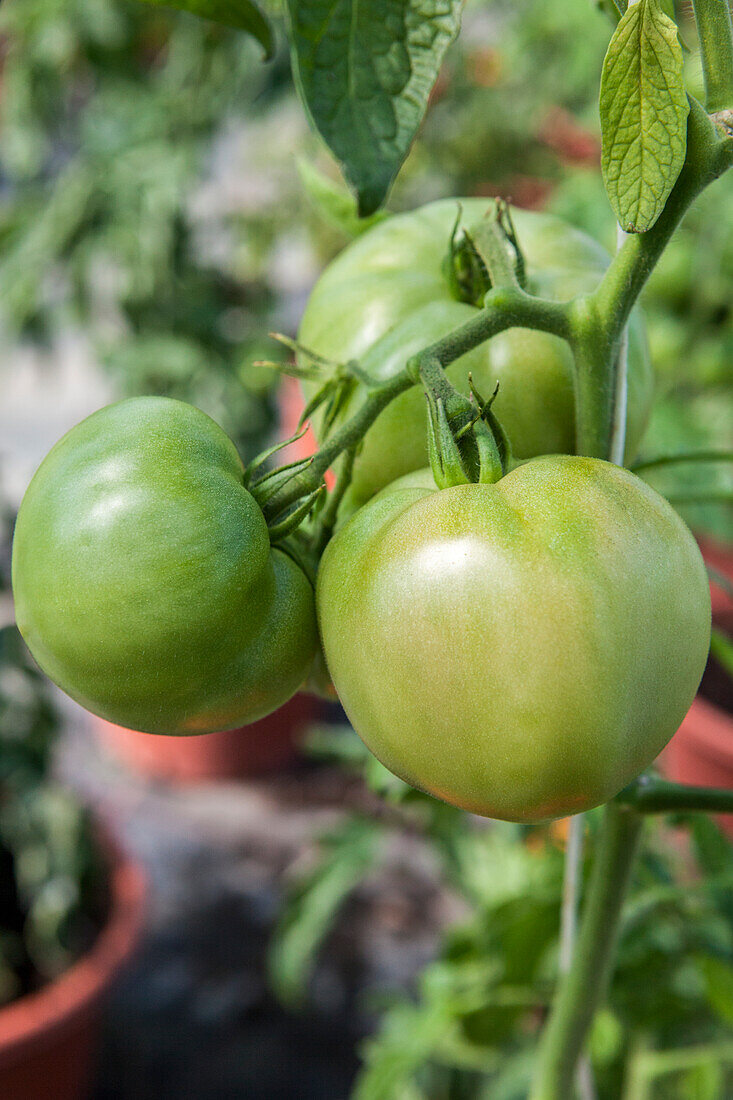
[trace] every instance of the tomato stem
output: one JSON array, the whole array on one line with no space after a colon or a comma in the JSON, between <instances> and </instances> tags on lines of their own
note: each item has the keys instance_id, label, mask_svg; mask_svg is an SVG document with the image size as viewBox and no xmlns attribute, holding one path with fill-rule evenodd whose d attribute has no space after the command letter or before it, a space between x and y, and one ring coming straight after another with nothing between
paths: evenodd
<instances>
[{"instance_id":1,"label":"tomato stem","mask_svg":"<svg viewBox=\"0 0 733 1100\"><path fill-rule=\"evenodd\" d=\"M616 802L630 806L637 812L643 814L696 811L715 813L733 813L733 790L724 788L701 787L678 784L648 776L642 776L617 795Z\"/></svg>"},{"instance_id":2,"label":"tomato stem","mask_svg":"<svg viewBox=\"0 0 733 1100\"><path fill-rule=\"evenodd\" d=\"M269 498L263 510L266 518L270 515L280 515L299 500L317 488L328 469L343 451L355 448L379 415L394 398L421 381L421 365L431 363L441 370L500 332L519 324L559 335L567 335L569 331L568 308L565 304L534 297L517 288L500 287L492 290L486 296L484 308L466 323L413 357L400 372L381 385L374 387L353 417L323 443L306 470L289 480L282 490ZM454 390L446 378L446 384Z\"/></svg>"},{"instance_id":3,"label":"tomato stem","mask_svg":"<svg viewBox=\"0 0 733 1100\"><path fill-rule=\"evenodd\" d=\"M733 30L728 0L693 0L703 67L706 95L706 107L711 113L733 108Z\"/></svg>"},{"instance_id":4,"label":"tomato stem","mask_svg":"<svg viewBox=\"0 0 733 1100\"><path fill-rule=\"evenodd\" d=\"M707 463L733 462L733 450L700 450L702 451L680 452L638 459L629 467L635 472L671 465L700 462Z\"/></svg>"},{"instance_id":5,"label":"tomato stem","mask_svg":"<svg viewBox=\"0 0 733 1100\"><path fill-rule=\"evenodd\" d=\"M733 164L733 137L721 138L717 127L698 103L692 99L688 125L688 149L685 164L660 219L647 233L629 236L617 253L595 292L566 303L531 296L517 285L494 286L485 296L483 309L471 320L415 356L405 368L385 383L374 387L353 417L323 443L309 468L294 478L268 501L265 512L281 513L318 487L325 473L343 451L355 448L379 415L393 399L420 381L420 364L434 359L442 369L500 332L513 327L524 327L551 333L569 341L575 354L578 434L578 452L598 457L609 457L613 433L616 371L620 341L631 311L647 279L687 207L704 187Z\"/></svg>"},{"instance_id":6,"label":"tomato stem","mask_svg":"<svg viewBox=\"0 0 733 1100\"><path fill-rule=\"evenodd\" d=\"M344 496L350 485L352 478L356 447L344 452L340 457L340 467L335 486L328 496L315 531L314 542L315 550L318 556L322 553L330 538L337 521L339 509Z\"/></svg>"},{"instance_id":7,"label":"tomato stem","mask_svg":"<svg viewBox=\"0 0 733 1100\"><path fill-rule=\"evenodd\" d=\"M573 1095L573 1084L577 1065L590 1024L607 986L612 969L623 901L629 884L643 819L634 809L614 803L606 805L598 838L586 903L582 915L576 948L570 968L559 986L548 1022L542 1035L535 1079L529 1100L566 1100Z\"/></svg>"},{"instance_id":8,"label":"tomato stem","mask_svg":"<svg viewBox=\"0 0 733 1100\"><path fill-rule=\"evenodd\" d=\"M719 130L697 101L691 98L687 130L687 151L684 165L662 213L652 228L644 233L628 235L609 266L598 287L589 297L599 316L607 318L614 340L618 338L647 280L672 235L687 209L704 188L725 172L733 163L733 138L720 136Z\"/></svg>"}]
</instances>

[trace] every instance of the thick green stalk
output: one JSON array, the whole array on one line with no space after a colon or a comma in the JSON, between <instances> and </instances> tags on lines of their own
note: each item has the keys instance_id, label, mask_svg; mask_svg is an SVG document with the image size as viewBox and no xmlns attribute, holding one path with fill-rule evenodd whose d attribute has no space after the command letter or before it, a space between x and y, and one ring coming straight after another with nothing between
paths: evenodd
<instances>
[{"instance_id":1,"label":"thick green stalk","mask_svg":"<svg viewBox=\"0 0 733 1100\"><path fill-rule=\"evenodd\" d=\"M630 468L635 472L657 468L665 466L699 462L704 464L727 462L733 462L733 450L699 450L701 451L682 452L660 455L639 459L632 464Z\"/></svg>"},{"instance_id":2,"label":"thick green stalk","mask_svg":"<svg viewBox=\"0 0 733 1100\"><path fill-rule=\"evenodd\" d=\"M733 813L733 790L724 788L697 787L678 784L651 777L642 776L618 795L616 801L629 806L641 814L647 814L684 812Z\"/></svg>"},{"instance_id":3,"label":"thick green stalk","mask_svg":"<svg viewBox=\"0 0 733 1100\"><path fill-rule=\"evenodd\" d=\"M622 906L625 898L643 818L632 809L611 802L604 809L604 817L598 837L591 878L572 964L557 992L549 1019L541 1039L536 1076L529 1100L569 1100L573 1095L575 1070L590 1024L607 987L612 967Z\"/></svg>"},{"instance_id":4,"label":"thick green stalk","mask_svg":"<svg viewBox=\"0 0 733 1100\"><path fill-rule=\"evenodd\" d=\"M685 213L695 198L733 163L733 138L721 139L718 129L698 103L690 98L690 113L688 119L686 160L663 211L654 226L645 233L629 235L611 263L598 288L590 297L590 301L601 316L607 319L611 327L613 340L617 340L651 272Z\"/></svg>"},{"instance_id":5,"label":"thick green stalk","mask_svg":"<svg viewBox=\"0 0 733 1100\"><path fill-rule=\"evenodd\" d=\"M630 313L658 259L689 206L701 191L733 162L733 140L722 140L715 125L697 102L691 99L687 139L688 145L685 163L664 210L653 227L645 233L629 235L616 254L598 287L592 294L576 299L570 306L570 342L574 352L576 373L576 448L579 453L597 457L610 457L614 433L616 381L621 341Z\"/></svg>"},{"instance_id":6,"label":"thick green stalk","mask_svg":"<svg viewBox=\"0 0 733 1100\"><path fill-rule=\"evenodd\" d=\"M617 334L598 308L592 296L576 300L571 306L571 322L573 330L571 341L575 365L576 411L576 452L587 456L610 459L611 455L615 421L616 373L619 358L618 354L623 325Z\"/></svg>"},{"instance_id":7,"label":"thick green stalk","mask_svg":"<svg viewBox=\"0 0 733 1100\"><path fill-rule=\"evenodd\" d=\"M705 82L707 110L712 113L733 109L733 30L728 0L693 0Z\"/></svg>"},{"instance_id":8,"label":"thick green stalk","mask_svg":"<svg viewBox=\"0 0 733 1100\"><path fill-rule=\"evenodd\" d=\"M666 207L654 227L646 233L629 237L617 254L595 293L571 304L553 302L530 295L515 286L498 286L488 293L480 313L458 329L418 354L400 373L382 385L371 390L356 414L327 440L308 469L294 479L268 502L268 511L277 514L316 489L327 469L343 451L355 447L387 404L419 380L419 363L426 358L436 359L443 368L498 333L512 327L527 327L549 332L569 340L576 355L578 403L578 450L584 454L607 456L613 431L614 366L623 329L638 295L682 215L697 194L733 162L733 139L720 141L716 128L699 105L691 100L687 160Z\"/></svg>"}]
</instances>

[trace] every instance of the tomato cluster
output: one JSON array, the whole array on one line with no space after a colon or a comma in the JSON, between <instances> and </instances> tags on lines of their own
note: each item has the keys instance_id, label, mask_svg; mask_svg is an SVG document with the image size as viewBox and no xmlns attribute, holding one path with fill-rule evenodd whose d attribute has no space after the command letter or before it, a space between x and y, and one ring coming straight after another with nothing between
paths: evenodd
<instances>
[{"instance_id":1,"label":"tomato cluster","mask_svg":"<svg viewBox=\"0 0 733 1100\"><path fill-rule=\"evenodd\" d=\"M705 571L695 541L669 504L630 472L597 459L575 456L573 365L566 343L544 333L514 328L462 357L447 372L458 389L466 392L469 372L480 390L500 385L494 408L521 463L493 484L456 484L438 491L427 462L425 398L416 386L392 402L369 429L354 463L348 518L331 538L320 561L315 589L295 545L268 523L232 443L214 422L191 406L165 398L137 398L102 409L77 426L53 448L32 480L19 513L14 543L13 578L18 625L41 668L75 700L114 723L155 733L191 734L247 724L274 710L299 689L322 656L348 716L367 745L392 771L439 798L480 814L524 822L577 812L609 799L652 761L680 724L699 683L709 646L710 610ZM360 360L361 378L389 379L415 353L476 314L477 304L458 295L444 263L457 204L441 202L383 222L353 243L323 274L305 311L299 341L322 359ZM591 240L546 215L514 213L530 289L561 301L597 284L608 259ZM633 453L645 426L653 386L639 318L632 322L629 386L629 448ZM341 423L367 399L368 388L360 382L336 411ZM463 219L469 224L484 212L483 200L466 200Z\"/></svg>"}]
</instances>

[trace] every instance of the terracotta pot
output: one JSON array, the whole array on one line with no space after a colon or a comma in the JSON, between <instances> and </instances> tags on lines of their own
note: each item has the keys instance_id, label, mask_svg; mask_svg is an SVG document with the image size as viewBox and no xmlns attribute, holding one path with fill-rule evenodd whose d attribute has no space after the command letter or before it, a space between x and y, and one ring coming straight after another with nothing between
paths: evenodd
<instances>
[{"instance_id":1,"label":"terracotta pot","mask_svg":"<svg viewBox=\"0 0 733 1100\"><path fill-rule=\"evenodd\" d=\"M278 401L279 437L285 439L297 434L299 421L305 406L300 385L297 379L285 375L281 380L277 395ZM278 463L286 463L309 457L316 451L317 444L310 425L303 436L277 453L276 459Z\"/></svg>"},{"instance_id":2,"label":"terracotta pot","mask_svg":"<svg viewBox=\"0 0 733 1100\"><path fill-rule=\"evenodd\" d=\"M598 135L584 126L567 111L560 107L552 107L546 114L539 127L538 137L559 156L562 163L571 165L575 164L597 167L600 161L601 147Z\"/></svg>"},{"instance_id":3,"label":"terracotta pot","mask_svg":"<svg viewBox=\"0 0 733 1100\"><path fill-rule=\"evenodd\" d=\"M280 770L293 763L298 754L297 744L304 728L319 716L320 702L313 696L296 695L281 708L264 719L243 728L209 734L180 737L140 733L97 719L97 728L106 748L138 774L181 784L251 777Z\"/></svg>"},{"instance_id":4,"label":"terracotta pot","mask_svg":"<svg viewBox=\"0 0 733 1100\"><path fill-rule=\"evenodd\" d=\"M5 1100L77 1100L88 1094L97 1046L103 999L112 982L136 946L142 926L145 892L145 877L142 869L110 844L112 855L110 886L111 908L109 918L90 951L60 977L37 992L23 997L0 1009L0 1097Z\"/></svg>"},{"instance_id":5,"label":"terracotta pot","mask_svg":"<svg viewBox=\"0 0 733 1100\"><path fill-rule=\"evenodd\" d=\"M733 789L733 716L698 695L679 729L665 751L661 759L662 770L673 781L694 785ZM733 814L719 816L718 821L728 834L733 838Z\"/></svg>"},{"instance_id":6,"label":"terracotta pot","mask_svg":"<svg viewBox=\"0 0 733 1100\"><path fill-rule=\"evenodd\" d=\"M288 438L297 434L299 421L305 406L300 385L297 379L286 376L282 378L278 392L279 434L280 438ZM279 465L310 457L317 449L317 443L310 424L302 437L278 452L275 460ZM333 488L335 477L332 471L328 470L325 475L325 481L329 489Z\"/></svg>"},{"instance_id":7,"label":"terracotta pot","mask_svg":"<svg viewBox=\"0 0 733 1100\"><path fill-rule=\"evenodd\" d=\"M733 547L723 545L707 539L698 539L705 562L733 583ZM723 588L711 581L710 587L712 610L714 620L722 625L729 625L733 630L733 599Z\"/></svg>"}]
</instances>

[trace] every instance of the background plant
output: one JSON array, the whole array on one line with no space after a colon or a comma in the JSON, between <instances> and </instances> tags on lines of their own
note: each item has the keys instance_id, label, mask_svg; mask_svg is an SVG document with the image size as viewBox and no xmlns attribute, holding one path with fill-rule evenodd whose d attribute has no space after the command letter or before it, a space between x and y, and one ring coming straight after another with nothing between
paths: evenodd
<instances>
[{"instance_id":1,"label":"background plant","mask_svg":"<svg viewBox=\"0 0 733 1100\"><path fill-rule=\"evenodd\" d=\"M386 808L380 816L354 814L323 838L319 860L293 886L270 949L273 985L288 1005L303 1004L318 956L350 894L380 866L395 833L417 829L438 858L445 887L459 896L471 916L445 933L439 958L422 973L416 991L370 990L365 1007L381 1015L380 1031L363 1045L365 1065L353 1094L361 1100L521 1100L529 1089L537 1041L557 977L559 919L567 823L539 828L481 822L406 786L375 761L351 731L323 730L311 734L312 753L362 771ZM624 915L617 966L606 1006L598 1013L588 1042L598 1097L694 1100L701 1096L721 1099L733 1086L733 1049L728 1038L733 1009L733 884L729 842L713 822L704 817L680 816L669 824L650 822ZM600 826L598 810L588 819L591 841ZM583 876L587 884L590 860L586 855Z\"/></svg>"},{"instance_id":2,"label":"background plant","mask_svg":"<svg viewBox=\"0 0 733 1100\"><path fill-rule=\"evenodd\" d=\"M386 151L380 149L379 154L373 161L363 159L364 148L350 149L348 143L349 125L332 126L326 109L320 116L317 112L315 120L337 157L344 166L346 175L356 187L361 212L370 215L376 210L383 198L408 149L416 128L420 121L421 109L415 110L416 99L420 108L426 105L431 79L417 90L419 95L405 97L405 102L398 103L397 112L403 125L397 128L397 137ZM681 163L677 157L672 168L667 175L661 172L659 193L662 197L652 209L622 210L620 216L623 223L636 229L650 229L648 240L659 241L660 247L650 246L649 263L653 263L657 259L669 227L678 220L697 186L685 186L690 183L688 172L681 186L677 186L675 169L679 169ZM333 89L325 89L318 84L318 66L313 63L312 44L309 35L305 7L292 3L288 5L291 36L295 46L295 66L301 92L312 113L316 108L322 95L327 107L333 107L333 96L345 95L350 124L358 115L354 115L355 105L349 98L343 82L335 81ZM443 51L457 26L458 5L446 5L437 16L433 10L437 46L430 60L430 77L437 75ZM607 422L595 435L593 448L599 453L607 454L608 428ZM684 99L684 89L678 82L675 86L678 110L677 125L673 137L679 142L681 131L681 105ZM367 23L363 28L368 51L378 37L374 26ZM265 47L269 47L269 37L255 17L251 26ZM590 339L576 341L576 351L589 355ZM691 127L694 135L696 125L702 126L701 109L693 110ZM588 364L584 366L589 367L599 376L609 366L609 362ZM311 478L320 475L325 467L326 457L314 464ZM389 92L381 87L376 90L381 107L390 99ZM621 197L619 188L609 187L612 199L618 208ZM674 425L670 433L675 446L681 442L679 427ZM622 295L620 284L621 280L617 279L610 294L620 300ZM617 18L623 5L605 5L606 9ZM641 264L635 271L631 262L631 274L638 282L644 273ZM613 331L607 342L612 346L620 337L620 327ZM659 20L658 7L650 3L643 6ZM710 496L715 496L715 489L707 479L704 483L705 492ZM719 327L721 319L718 310L713 310L712 324ZM335 456L339 448L332 442L328 460ZM625 254L633 258L636 245L625 248ZM618 811L612 810L618 830L621 819ZM185 6L205 11L205 4L194 5ZM407 45L407 53L417 45L411 39ZM588 387L584 400L592 396L593 387ZM636 253L637 260L645 246L640 244ZM699 160L696 166L691 160L692 169L704 167ZM599 847L603 846L603 830L599 835ZM256 10L253 5L244 4L242 8ZM669 495L684 495L672 489ZM619 894L625 883L619 881ZM588 443L587 435L580 446ZM617 853L619 846L617 833L616 844ZM631 810L626 817L627 823L631 815ZM444 348L440 350L447 353L451 350ZM600 446L599 440L603 440L604 445ZM633 838L629 835L629 846ZM584 334L588 338L589 330ZM726 491L720 490L722 496Z\"/></svg>"},{"instance_id":3,"label":"background plant","mask_svg":"<svg viewBox=\"0 0 733 1100\"><path fill-rule=\"evenodd\" d=\"M15 626L0 627L0 1005L32 991L64 971L90 946L104 918L107 906L104 863L90 813L52 776L53 749L60 723L57 708L48 683L33 662ZM10 526L5 517L2 523L0 545L2 562ZM0 592L7 577L0 571Z\"/></svg>"}]
</instances>

